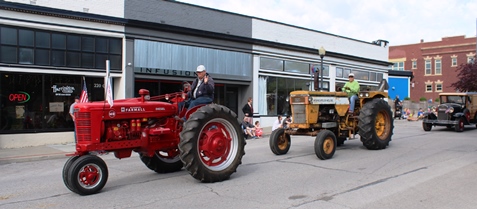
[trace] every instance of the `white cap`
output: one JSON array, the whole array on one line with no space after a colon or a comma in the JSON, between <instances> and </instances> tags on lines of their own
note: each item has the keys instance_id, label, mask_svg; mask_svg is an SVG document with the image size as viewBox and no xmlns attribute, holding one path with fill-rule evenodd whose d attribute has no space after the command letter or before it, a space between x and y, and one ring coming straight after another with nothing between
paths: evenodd
<instances>
[{"instance_id":1,"label":"white cap","mask_svg":"<svg viewBox=\"0 0 477 209\"><path fill-rule=\"evenodd\" d=\"M354 73L351 73L347 76L350 77L354 77Z\"/></svg>"},{"instance_id":2,"label":"white cap","mask_svg":"<svg viewBox=\"0 0 477 209\"><path fill-rule=\"evenodd\" d=\"M202 72L206 70L205 67L206 66L200 65L199 65L196 70L196 72Z\"/></svg>"}]
</instances>

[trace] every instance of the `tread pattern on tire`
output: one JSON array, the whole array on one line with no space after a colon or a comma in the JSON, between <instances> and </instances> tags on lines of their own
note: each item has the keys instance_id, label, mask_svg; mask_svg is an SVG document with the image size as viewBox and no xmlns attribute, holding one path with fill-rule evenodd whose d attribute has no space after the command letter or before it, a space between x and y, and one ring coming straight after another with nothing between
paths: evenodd
<instances>
[{"instance_id":1,"label":"tread pattern on tire","mask_svg":"<svg viewBox=\"0 0 477 209\"><path fill-rule=\"evenodd\" d=\"M271 133L269 140L269 145L272 152L277 155L281 155L285 154L289 151L291 144L291 138L289 134L285 134L284 131L286 131L282 128L278 128ZM278 140L279 142L279 137L283 135L284 133L287 141L287 142L285 149L280 149L279 147Z\"/></svg>"},{"instance_id":2,"label":"tread pattern on tire","mask_svg":"<svg viewBox=\"0 0 477 209\"><path fill-rule=\"evenodd\" d=\"M157 173L169 173L179 171L182 169L183 165L182 161L180 159L178 155L177 158L175 162L167 162L163 161L160 157L155 154L154 156L150 157L146 156L141 153L140 154L140 158L143 163L150 169L156 172Z\"/></svg>"},{"instance_id":3,"label":"tread pattern on tire","mask_svg":"<svg viewBox=\"0 0 477 209\"><path fill-rule=\"evenodd\" d=\"M106 164L103 159L95 155L84 155L73 161L69 169L68 174L68 181L72 191L78 194L83 195L87 195L94 194L100 191L105 185L107 181L108 177L108 170ZM87 189L80 186L77 175L79 170L87 164L93 164L97 165L101 168L103 168L102 171L101 181L96 187Z\"/></svg>"},{"instance_id":4,"label":"tread pattern on tire","mask_svg":"<svg viewBox=\"0 0 477 209\"><path fill-rule=\"evenodd\" d=\"M379 98L375 98L370 101L364 104L363 108L361 108L359 117L358 118L359 122L358 126L359 130L358 132L360 136L361 140L363 144L367 149L374 150L384 149L388 146L392 136L394 127L391 109L389 105L385 100ZM385 110L386 114L386 126L390 126L389 133L387 133L387 137L384 139L380 139L377 135L375 126L377 113Z\"/></svg>"},{"instance_id":5,"label":"tread pattern on tire","mask_svg":"<svg viewBox=\"0 0 477 209\"><path fill-rule=\"evenodd\" d=\"M180 135L181 140L179 144L180 156L186 170L196 179L202 182L207 183L219 182L227 179L235 172L237 168L242 162L242 158L245 153L244 148L246 144L241 127L237 120L237 115L232 111L223 105L210 104L202 107L190 115L189 119L184 123L184 127ZM219 171L215 170L211 170L205 166L200 157L200 153L198 153L198 142L201 130L207 123L209 121L217 118L221 118L231 123L236 133L231 134L232 136L236 134L237 138L233 138L232 140L237 140L237 150L236 155L231 157L233 160L228 167Z\"/></svg>"}]
</instances>

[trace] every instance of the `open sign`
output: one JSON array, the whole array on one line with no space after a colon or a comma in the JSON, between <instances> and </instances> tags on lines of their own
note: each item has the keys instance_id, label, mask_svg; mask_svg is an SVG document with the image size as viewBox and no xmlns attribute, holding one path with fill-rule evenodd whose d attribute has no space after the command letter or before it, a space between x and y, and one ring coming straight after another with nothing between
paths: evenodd
<instances>
[{"instance_id":1,"label":"open sign","mask_svg":"<svg viewBox=\"0 0 477 209\"><path fill-rule=\"evenodd\" d=\"M30 100L30 96L29 94L25 92L20 91L16 93L10 93L8 97L11 102L24 103L28 102Z\"/></svg>"}]
</instances>

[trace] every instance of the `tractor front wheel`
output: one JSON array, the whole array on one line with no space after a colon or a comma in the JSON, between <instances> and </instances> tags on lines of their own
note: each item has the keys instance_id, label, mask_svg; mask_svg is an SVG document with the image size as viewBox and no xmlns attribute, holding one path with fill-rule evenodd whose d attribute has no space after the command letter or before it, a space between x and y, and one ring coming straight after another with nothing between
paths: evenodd
<instances>
[{"instance_id":1,"label":"tractor front wheel","mask_svg":"<svg viewBox=\"0 0 477 209\"><path fill-rule=\"evenodd\" d=\"M332 158L335 152L337 144L337 140L335 134L332 132L328 130L322 130L317 134L314 145L315 154L319 159L324 160Z\"/></svg>"},{"instance_id":2,"label":"tractor front wheel","mask_svg":"<svg viewBox=\"0 0 477 209\"><path fill-rule=\"evenodd\" d=\"M163 151L159 150L155 151L155 154L151 157L149 157L141 153L140 154L140 158L143 163L150 169L158 173L169 173L179 171L182 169L183 165L182 161L180 159L179 154L179 150L177 149L171 149L169 150L165 150Z\"/></svg>"},{"instance_id":3,"label":"tractor front wheel","mask_svg":"<svg viewBox=\"0 0 477 209\"><path fill-rule=\"evenodd\" d=\"M203 182L209 182L209 183L222 181L228 179L241 163L242 158L245 153L244 148L246 143L239 123L238 123L236 114L225 106L211 104L202 107L192 114L184 124L183 130L180 134L181 139L179 145L180 157L186 169L194 178Z\"/></svg>"},{"instance_id":4,"label":"tractor front wheel","mask_svg":"<svg viewBox=\"0 0 477 209\"><path fill-rule=\"evenodd\" d=\"M72 156L66 161L62 171L62 175L63 181L65 185L68 189L72 191L72 189L70 185L69 186L68 177L68 172L70 168L74 161L75 161L81 156Z\"/></svg>"},{"instance_id":5,"label":"tractor front wheel","mask_svg":"<svg viewBox=\"0 0 477 209\"><path fill-rule=\"evenodd\" d=\"M272 152L277 155L281 155L285 154L289 151L291 144L290 135L285 133L285 129L281 128L278 128L271 133L269 141L269 145Z\"/></svg>"},{"instance_id":6,"label":"tractor front wheel","mask_svg":"<svg viewBox=\"0 0 477 209\"><path fill-rule=\"evenodd\" d=\"M394 127L393 122L391 109L389 105L385 100L379 98L375 98L365 103L360 111L358 128L360 137L363 144L367 149L374 150L384 149L388 146L392 136Z\"/></svg>"},{"instance_id":7,"label":"tractor front wheel","mask_svg":"<svg viewBox=\"0 0 477 209\"><path fill-rule=\"evenodd\" d=\"M94 194L100 191L105 185L107 181L108 177L108 170L106 164L100 157L93 155L84 155L72 161L66 174L67 178L67 187L72 191L78 194L83 195L87 195Z\"/></svg>"}]
</instances>

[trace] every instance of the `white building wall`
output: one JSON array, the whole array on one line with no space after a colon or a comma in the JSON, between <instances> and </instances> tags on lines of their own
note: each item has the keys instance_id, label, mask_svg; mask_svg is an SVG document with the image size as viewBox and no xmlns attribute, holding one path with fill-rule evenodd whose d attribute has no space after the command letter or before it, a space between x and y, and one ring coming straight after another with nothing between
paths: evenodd
<instances>
[{"instance_id":1,"label":"white building wall","mask_svg":"<svg viewBox=\"0 0 477 209\"><path fill-rule=\"evenodd\" d=\"M336 35L323 33L307 29L289 26L290 25L279 24L258 19L252 19L252 38L287 44L305 47L318 49L322 46L328 51L360 57L382 61L388 61L388 55L389 53L388 46L385 47L352 39L341 37Z\"/></svg>"},{"instance_id":2,"label":"white building wall","mask_svg":"<svg viewBox=\"0 0 477 209\"><path fill-rule=\"evenodd\" d=\"M78 12L82 12L101 15L124 18L124 0L6 0L4 1L13 2L27 4L38 6L60 9Z\"/></svg>"}]
</instances>

